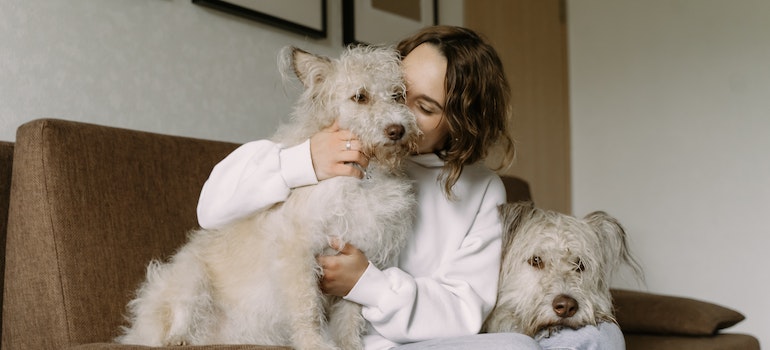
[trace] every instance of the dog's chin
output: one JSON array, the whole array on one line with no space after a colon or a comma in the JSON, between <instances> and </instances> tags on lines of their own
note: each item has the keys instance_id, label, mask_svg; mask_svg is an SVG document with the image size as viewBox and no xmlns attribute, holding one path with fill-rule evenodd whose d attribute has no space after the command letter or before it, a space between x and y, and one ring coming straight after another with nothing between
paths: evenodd
<instances>
[{"instance_id":1,"label":"dog's chin","mask_svg":"<svg viewBox=\"0 0 770 350\"><path fill-rule=\"evenodd\" d=\"M580 325L570 325L559 322L555 323L539 326L536 331L529 335L536 339L548 338L554 335L562 330L566 328L571 329L578 329L586 326L586 324Z\"/></svg>"},{"instance_id":2,"label":"dog's chin","mask_svg":"<svg viewBox=\"0 0 770 350\"><path fill-rule=\"evenodd\" d=\"M389 141L389 142L372 147L364 152L369 158L376 161L378 165L388 172L395 172L399 173L403 171L405 161L412 151L410 144L400 141Z\"/></svg>"},{"instance_id":3,"label":"dog's chin","mask_svg":"<svg viewBox=\"0 0 770 350\"><path fill-rule=\"evenodd\" d=\"M545 325L538 327L536 331L532 332L527 332L527 334L537 340L545 338L549 338L560 331L565 327L557 324L552 324L550 325Z\"/></svg>"},{"instance_id":4,"label":"dog's chin","mask_svg":"<svg viewBox=\"0 0 770 350\"><path fill-rule=\"evenodd\" d=\"M589 320L583 320L573 317L555 320L551 322L547 322L534 327L532 332L526 332L535 339L548 338L566 328L576 330L589 325L596 325L599 323L605 321L598 318L592 322Z\"/></svg>"}]
</instances>

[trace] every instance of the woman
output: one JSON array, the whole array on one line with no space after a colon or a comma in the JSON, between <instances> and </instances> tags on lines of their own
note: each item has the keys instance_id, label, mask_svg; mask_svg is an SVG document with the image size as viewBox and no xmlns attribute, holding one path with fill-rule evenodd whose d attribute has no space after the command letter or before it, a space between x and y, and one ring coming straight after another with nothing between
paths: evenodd
<instances>
[{"instance_id":1,"label":"woman","mask_svg":"<svg viewBox=\"0 0 770 350\"><path fill-rule=\"evenodd\" d=\"M407 168L408 176L415 181L418 203L414 232L402 253L397 267L381 270L369 263L364 254L353 246L335 247L341 254L317 257L324 271L320 285L324 292L361 304L368 327L365 343L366 349L411 348L473 349L482 348L518 349L541 349L532 338L519 334L476 334L495 303L500 262L501 225L496 206L505 202L505 190L499 177L480 162L494 145L501 145L507 162L513 157L512 143L506 134L506 122L509 111L510 93L500 60L494 49L471 30L459 27L435 26L424 29L399 44L407 89L406 104L415 115L423 135ZM312 184L336 176L364 176L360 169L348 164L352 162L366 168L368 162L353 134L334 125L300 145L288 148L264 140L245 144L216 166L202 191L198 211L201 227L214 228L286 199L291 188ZM577 331L577 339L597 338ZM546 340L560 346L558 335Z\"/></svg>"}]
</instances>

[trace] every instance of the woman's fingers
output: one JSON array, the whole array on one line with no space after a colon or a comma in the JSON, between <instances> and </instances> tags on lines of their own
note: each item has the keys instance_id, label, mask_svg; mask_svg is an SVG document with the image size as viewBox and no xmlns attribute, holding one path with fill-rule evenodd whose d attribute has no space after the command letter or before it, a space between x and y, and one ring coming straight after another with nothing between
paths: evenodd
<instances>
[{"instance_id":1,"label":"woman's fingers","mask_svg":"<svg viewBox=\"0 0 770 350\"><path fill-rule=\"evenodd\" d=\"M362 153L362 143L349 130L339 129L337 122L311 137L311 156L317 180L321 181L336 176L349 176L361 178L365 177L365 169L368 167L369 161L368 157Z\"/></svg>"}]
</instances>

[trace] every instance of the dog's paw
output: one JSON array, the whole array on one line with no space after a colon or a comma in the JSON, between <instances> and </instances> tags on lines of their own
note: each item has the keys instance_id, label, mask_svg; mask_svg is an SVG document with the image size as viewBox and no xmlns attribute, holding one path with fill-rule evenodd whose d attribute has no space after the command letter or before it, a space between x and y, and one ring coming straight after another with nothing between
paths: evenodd
<instances>
[{"instance_id":1,"label":"dog's paw","mask_svg":"<svg viewBox=\"0 0 770 350\"><path fill-rule=\"evenodd\" d=\"M559 325L552 325L543 328L534 335L534 339L536 340L540 340L545 338L549 338L557 333L563 329L563 326Z\"/></svg>"},{"instance_id":2,"label":"dog's paw","mask_svg":"<svg viewBox=\"0 0 770 350\"><path fill-rule=\"evenodd\" d=\"M188 341L181 337L175 337L168 339L164 342L164 346L170 347L179 346L185 346L189 345Z\"/></svg>"}]
</instances>

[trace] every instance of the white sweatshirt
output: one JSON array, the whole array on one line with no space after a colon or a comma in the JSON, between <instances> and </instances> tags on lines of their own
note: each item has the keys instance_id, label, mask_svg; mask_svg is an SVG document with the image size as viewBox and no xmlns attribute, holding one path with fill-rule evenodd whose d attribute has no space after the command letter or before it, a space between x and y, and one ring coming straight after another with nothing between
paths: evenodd
<instances>
[{"instance_id":1,"label":"white sweatshirt","mask_svg":"<svg viewBox=\"0 0 770 350\"><path fill-rule=\"evenodd\" d=\"M442 184L437 179L444 163L434 154L412 156L406 171L415 182L418 198L418 206L414 232L401 255L397 267L380 270L371 264L345 299L362 304L364 317L369 323L365 349L387 349L400 344L438 338L476 334L496 301L501 250L501 227L497 206L505 202L505 190L499 177L481 164L466 166L453 189L456 200L446 199ZM245 143L215 167L202 190L198 207L199 224L205 228L214 228L286 199L291 188L317 183L309 150L309 142L285 149L269 140Z\"/></svg>"}]
</instances>

